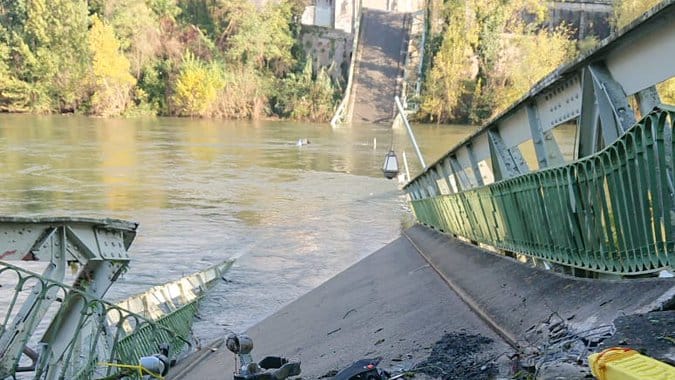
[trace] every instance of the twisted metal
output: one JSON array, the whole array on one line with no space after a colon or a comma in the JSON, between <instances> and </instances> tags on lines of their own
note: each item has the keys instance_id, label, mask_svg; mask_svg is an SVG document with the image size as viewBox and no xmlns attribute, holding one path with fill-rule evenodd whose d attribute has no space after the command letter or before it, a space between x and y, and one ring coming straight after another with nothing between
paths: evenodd
<instances>
[{"instance_id":1,"label":"twisted metal","mask_svg":"<svg viewBox=\"0 0 675 380\"><path fill-rule=\"evenodd\" d=\"M675 108L663 106L645 117L612 144L596 154L562 166L533 172L492 184L448 195L443 195L410 201L417 218L421 223L439 230L502 249L589 271L625 275L635 275L655 272L672 267L671 255L674 247L673 225L675 221L675 193L673 159L674 144L672 127L675 116Z\"/></svg>"},{"instance_id":2,"label":"twisted metal","mask_svg":"<svg viewBox=\"0 0 675 380\"><path fill-rule=\"evenodd\" d=\"M20 372L34 372L32 379L54 378L67 379L115 379L123 375L129 379L140 379L138 372L114 366L103 365L102 363L137 364L141 357L157 353L160 345L164 343L170 343L170 356L175 357L191 344L189 340L191 321L197 310L197 303L190 303L154 321L101 299L95 299L86 293L65 284L47 279L40 275L4 262L0 261L0 276L14 275L17 281L5 315L2 319L2 331L10 324L20 302L21 295L30 292L38 295L39 303L50 299L62 304L75 303L81 305L76 334L67 343L67 349L58 360L59 368L49 368L46 364L54 361L50 359L51 352L45 343L39 343L39 356L32 368L19 367L19 359L14 367Z\"/></svg>"}]
</instances>

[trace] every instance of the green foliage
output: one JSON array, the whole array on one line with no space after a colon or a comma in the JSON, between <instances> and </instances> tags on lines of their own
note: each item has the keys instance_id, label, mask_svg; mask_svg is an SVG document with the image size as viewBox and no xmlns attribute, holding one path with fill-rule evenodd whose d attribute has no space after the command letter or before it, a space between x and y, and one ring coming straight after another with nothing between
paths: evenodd
<instances>
[{"instance_id":1,"label":"green foliage","mask_svg":"<svg viewBox=\"0 0 675 380\"><path fill-rule=\"evenodd\" d=\"M21 110L25 108L24 99L29 98L28 108L37 112L68 111L76 110L87 96L87 89L88 75L89 52L86 44L88 20L86 3L81 0L33 0L29 1L4 1L2 10L3 39L11 51L5 61L10 68L7 81L18 85L13 88L24 92L15 106L7 97L5 107L9 110Z\"/></svg>"},{"instance_id":2,"label":"green foliage","mask_svg":"<svg viewBox=\"0 0 675 380\"><path fill-rule=\"evenodd\" d=\"M316 75L313 75L312 60L307 58L305 66L302 72L297 74L291 74L281 81L280 91L276 99L276 110L282 116L311 121L320 121L329 119L333 114L336 101L339 94L336 90L330 78L323 69L320 69Z\"/></svg>"},{"instance_id":3,"label":"green foliage","mask_svg":"<svg viewBox=\"0 0 675 380\"><path fill-rule=\"evenodd\" d=\"M0 111L7 112L26 112L30 110L31 100L29 96L30 92L30 86L26 83L21 81L12 75L11 71L7 63L9 60L9 48L5 43L0 43Z\"/></svg>"},{"instance_id":4,"label":"green foliage","mask_svg":"<svg viewBox=\"0 0 675 380\"><path fill-rule=\"evenodd\" d=\"M146 109L153 110L155 114L159 114L166 115L170 113L167 98L167 85L169 81L169 76L172 71L171 62L167 60L161 60L152 65L146 65L143 69L141 76L138 83L137 92L137 96L134 97L136 105Z\"/></svg>"},{"instance_id":5,"label":"green foliage","mask_svg":"<svg viewBox=\"0 0 675 380\"><path fill-rule=\"evenodd\" d=\"M180 15L182 11L180 7L176 4L176 0L146 0L146 4L151 8L153 12L158 18L162 19L166 19L173 20Z\"/></svg>"},{"instance_id":6,"label":"green foliage","mask_svg":"<svg viewBox=\"0 0 675 380\"><path fill-rule=\"evenodd\" d=\"M178 5L180 10L181 10L179 18L182 23L187 24L191 24L196 26L208 34L213 34L215 28L214 23L212 10L209 5L211 5L216 2L205 0L181 0Z\"/></svg>"},{"instance_id":7,"label":"green foliage","mask_svg":"<svg viewBox=\"0 0 675 380\"><path fill-rule=\"evenodd\" d=\"M91 112L96 115L105 116L116 116L123 113L130 101L130 91L136 80L129 74L130 63L122 53L112 27L103 23L98 17L94 16L89 36L89 44L93 57L94 94L91 98Z\"/></svg>"},{"instance_id":8,"label":"green foliage","mask_svg":"<svg viewBox=\"0 0 675 380\"><path fill-rule=\"evenodd\" d=\"M269 2L261 12L246 12L246 17L241 20L237 33L228 39L229 48L227 54L230 60L253 66L258 70L266 69L277 75L281 75L289 71L295 62L291 52L294 42L289 26L289 22L292 14L290 4L285 2L277 3Z\"/></svg>"},{"instance_id":9,"label":"green foliage","mask_svg":"<svg viewBox=\"0 0 675 380\"><path fill-rule=\"evenodd\" d=\"M561 63L573 57L576 51L574 43L569 40L570 33L564 28L549 31L528 26L523 21L525 15L534 21L528 25L538 25L545 20L547 13L546 3L542 0L447 0L443 5L444 28L440 35L441 42L431 46L433 54L432 64L426 73L422 97L421 115L432 120L481 123L497 113L524 94L532 85ZM430 41L438 41L432 37Z\"/></svg>"},{"instance_id":10,"label":"green foliage","mask_svg":"<svg viewBox=\"0 0 675 380\"><path fill-rule=\"evenodd\" d=\"M262 73L251 66L245 65L230 66L225 73L224 86L219 95L212 109L210 116L215 117L242 119L256 119L270 114L269 100L272 92L274 83L274 78Z\"/></svg>"},{"instance_id":11,"label":"green foliage","mask_svg":"<svg viewBox=\"0 0 675 380\"><path fill-rule=\"evenodd\" d=\"M280 0L258 8L248 0L0 0L0 111L17 112L86 112L102 116L169 115L211 117L254 118L276 115L316 120L329 118L336 101L334 87L329 77L321 69L314 76L311 65L307 70L304 59L305 53L298 42L299 28L297 21L304 8L304 0Z\"/></svg>"},{"instance_id":12,"label":"green foliage","mask_svg":"<svg viewBox=\"0 0 675 380\"><path fill-rule=\"evenodd\" d=\"M76 110L85 99L87 95L87 87L81 84L88 82L88 67L90 56L87 46L87 33L88 21L85 1L78 0L47 0L44 9L37 10L40 1L33 0L29 3L35 6L35 14L31 13L31 6L29 12L28 26L33 20L40 30L34 30L33 39L28 32L28 42L33 48L37 58L45 73L42 83L49 98L50 107L49 111Z\"/></svg>"},{"instance_id":13,"label":"green foliage","mask_svg":"<svg viewBox=\"0 0 675 380\"><path fill-rule=\"evenodd\" d=\"M150 63L156 58L161 48L160 33L158 17L149 5L142 1L134 0L106 0L100 14L113 29L119 41L122 50L131 64L131 69L135 77L139 79L143 66Z\"/></svg>"},{"instance_id":14,"label":"green foliage","mask_svg":"<svg viewBox=\"0 0 675 380\"><path fill-rule=\"evenodd\" d=\"M467 92L475 66L471 59L472 53L471 45L478 39L474 29L471 33L465 33L464 10L466 5L463 0L449 1L446 6L447 18L447 27L443 34L442 42L434 57L434 62L430 72L427 76L421 110L432 118L440 121L458 117L459 105L462 98Z\"/></svg>"},{"instance_id":15,"label":"green foliage","mask_svg":"<svg viewBox=\"0 0 675 380\"><path fill-rule=\"evenodd\" d=\"M4 28L2 37L6 38L5 32L9 33L22 31L26 22L27 14L27 9L26 0L0 0L0 25ZM7 38L5 42L9 41Z\"/></svg>"},{"instance_id":16,"label":"green foliage","mask_svg":"<svg viewBox=\"0 0 675 380\"><path fill-rule=\"evenodd\" d=\"M189 53L184 59L175 86L175 91L173 97L173 101L179 114L183 116L205 116L207 112L215 100L219 91L223 86L223 79L220 73L222 69L216 64L207 64L196 58Z\"/></svg>"},{"instance_id":17,"label":"green foliage","mask_svg":"<svg viewBox=\"0 0 675 380\"><path fill-rule=\"evenodd\" d=\"M614 14L614 24L617 29L623 28L629 24L634 20L656 5L662 2L662 0L616 0L613 2Z\"/></svg>"},{"instance_id":18,"label":"green foliage","mask_svg":"<svg viewBox=\"0 0 675 380\"><path fill-rule=\"evenodd\" d=\"M505 50L500 57L499 68L491 75L488 89L491 93L498 94L491 102L495 114L500 112L524 95L536 82L546 76L555 68L574 57L576 53L576 46L574 41L570 40L570 32L563 27L552 31L541 30L536 32L516 36L512 42L511 49ZM542 54L543 50L547 54Z\"/></svg>"},{"instance_id":19,"label":"green foliage","mask_svg":"<svg viewBox=\"0 0 675 380\"><path fill-rule=\"evenodd\" d=\"M129 118L144 117L153 117L157 116L158 112L158 108L155 104L150 102L148 95L142 88L136 87L133 91L132 97L134 102L124 111L122 115Z\"/></svg>"}]
</instances>

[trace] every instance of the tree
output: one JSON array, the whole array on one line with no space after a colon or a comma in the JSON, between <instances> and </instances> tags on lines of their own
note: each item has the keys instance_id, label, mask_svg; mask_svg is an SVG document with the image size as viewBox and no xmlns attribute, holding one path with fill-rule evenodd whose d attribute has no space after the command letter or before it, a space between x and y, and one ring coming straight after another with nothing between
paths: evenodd
<instances>
[{"instance_id":1,"label":"tree","mask_svg":"<svg viewBox=\"0 0 675 380\"><path fill-rule=\"evenodd\" d=\"M312 65L312 60L307 58L305 66L302 72L297 74L292 73L281 81L280 87L280 92L276 98L276 108L281 116L289 117L296 119L314 121L320 121L329 119L333 115L336 98L336 90L325 70L321 69L314 76Z\"/></svg>"},{"instance_id":2,"label":"tree","mask_svg":"<svg viewBox=\"0 0 675 380\"><path fill-rule=\"evenodd\" d=\"M11 71L7 62L9 62L9 54L10 50L7 44L0 42L0 111L7 112L25 112L30 111L31 104L31 100L29 96L30 92L30 86L26 83L16 78Z\"/></svg>"},{"instance_id":3,"label":"tree","mask_svg":"<svg viewBox=\"0 0 675 380\"><path fill-rule=\"evenodd\" d=\"M124 51L131 65L131 70L135 77L139 79L144 66L155 60L161 48L160 39L160 29L158 17L145 1L129 0L106 0L101 10L101 18L112 27L117 37L122 51Z\"/></svg>"},{"instance_id":4,"label":"tree","mask_svg":"<svg viewBox=\"0 0 675 380\"><path fill-rule=\"evenodd\" d=\"M216 99L218 92L223 86L223 80L218 66L214 64L206 64L188 53L184 58L175 86L175 91L173 96L173 100L181 116L204 116Z\"/></svg>"},{"instance_id":5,"label":"tree","mask_svg":"<svg viewBox=\"0 0 675 380\"><path fill-rule=\"evenodd\" d=\"M9 20L8 43L11 49L10 58L11 75L19 81L26 83L31 109L39 112L68 111L76 110L86 97L88 87L81 84L86 83L88 74L89 53L86 42L88 22L87 17L87 3L83 0L28 0L26 1L5 1L3 18Z\"/></svg>"},{"instance_id":6,"label":"tree","mask_svg":"<svg viewBox=\"0 0 675 380\"><path fill-rule=\"evenodd\" d=\"M176 4L176 0L146 0L147 5L151 8L154 14L160 19L168 19L173 20L180 15L181 11L180 7Z\"/></svg>"},{"instance_id":7,"label":"tree","mask_svg":"<svg viewBox=\"0 0 675 380\"><path fill-rule=\"evenodd\" d=\"M440 121L455 121L481 123L524 94L535 82L574 54L574 44L568 40L569 34L564 27L550 32L540 28L546 16L546 3L542 0L447 0L443 7L444 27L441 36L442 41L432 58L432 63L425 80L421 107L422 115ZM544 58L538 53L544 50L549 52Z\"/></svg>"},{"instance_id":8,"label":"tree","mask_svg":"<svg viewBox=\"0 0 675 380\"><path fill-rule=\"evenodd\" d=\"M614 23L615 29L620 29L626 26L650 9L664 0L616 0L613 2L614 16Z\"/></svg>"},{"instance_id":9,"label":"tree","mask_svg":"<svg viewBox=\"0 0 675 380\"><path fill-rule=\"evenodd\" d=\"M538 81L547 75L554 69L574 57L576 53L575 43L571 39L571 34L564 26L550 31L542 29L536 32L514 36L510 48L502 53L498 64L502 69L498 71L500 75L492 75L489 91L500 95L493 100L494 113L501 112L521 97ZM542 54L543 50L547 54Z\"/></svg>"},{"instance_id":10,"label":"tree","mask_svg":"<svg viewBox=\"0 0 675 380\"><path fill-rule=\"evenodd\" d=\"M83 109L92 114L106 116L158 113L166 115L233 117L263 117L277 112L289 117L323 119L329 117L335 101L333 83L323 71L303 73L304 53L298 40L299 26L296 21L304 8L304 0L283 0L259 7L247 0L0 0L0 111L75 112ZM292 94L295 108L291 109L288 102L276 108L273 103L281 91Z\"/></svg>"},{"instance_id":11,"label":"tree","mask_svg":"<svg viewBox=\"0 0 675 380\"><path fill-rule=\"evenodd\" d=\"M475 65L472 59L473 55L471 45L475 44L478 38L477 31L474 25L467 23L465 11L467 5L464 0L449 1L445 9L447 19L447 25L442 38L442 43L434 58L433 66L427 77L421 110L438 121L458 117L460 101L467 92Z\"/></svg>"},{"instance_id":12,"label":"tree","mask_svg":"<svg viewBox=\"0 0 675 380\"><path fill-rule=\"evenodd\" d=\"M258 69L266 69L277 75L282 75L286 73L294 66L295 62L291 50L295 42L289 27L291 15L291 5L286 2L277 3L269 2L261 12L257 12L253 7L251 12L247 12L246 17L242 20L237 33L229 39L227 56L233 61L248 65L252 65Z\"/></svg>"},{"instance_id":13,"label":"tree","mask_svg":"<svg viewBox=\"0 0 675 380\"><path fill-rule=\"evenodd\" d=\"M136 81L129 72L130 64L126 57L122 54L119 44L112 27L101 21L98 17L94 16L91 30L89 36L89 46L93 54L93 73L95 82L94 93L91 99L91 113L102 116L116 116L121 114L126 108L130 101L130 92Z\"/></svg>"},{"instance_id":14,"label":"tree","mask_svg":"<svg viewBox=\"0 0 675 380\"><path fill-rule=\"evenodd\" d=\"M270 114L269 101L271 95L276 81L266 73L262 73L251 66L239 65L228 66L224 73L224 85L219 93L210 116L217 117L240 119L256 119Z\"/></svg>"}]
</instances>

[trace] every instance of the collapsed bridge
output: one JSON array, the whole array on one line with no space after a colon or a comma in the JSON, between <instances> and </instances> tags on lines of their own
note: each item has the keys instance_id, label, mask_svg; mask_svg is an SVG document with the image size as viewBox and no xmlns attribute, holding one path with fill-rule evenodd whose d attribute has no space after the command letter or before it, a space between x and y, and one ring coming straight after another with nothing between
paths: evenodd
<instances>
[{"instance_id":1,"label":"collapsed bridge","mask_svg":"<svg viewBox=\"0 0 675 380\"><path fill-rule=\"evenodd\" d=\"M667 0L602 44L592 53L558 69L535 85L526 96L429 166L404 187L419 222L439 230L499 249L511 255L521 255L550 264L558 264L577 272L584 272L590 276L606 275L627 276L654 273L672 268L672 258L675 247L675 200L672 128L674 109L661 103L656 85L675 76L675 66L671 64L675 45L675 3ZM572 124L577 128L574 157L563 157L553 132L556 128ZM528 164L523 157L522 148L531 146L536 154L536 162Z\"/></svg>"}]
</instances>

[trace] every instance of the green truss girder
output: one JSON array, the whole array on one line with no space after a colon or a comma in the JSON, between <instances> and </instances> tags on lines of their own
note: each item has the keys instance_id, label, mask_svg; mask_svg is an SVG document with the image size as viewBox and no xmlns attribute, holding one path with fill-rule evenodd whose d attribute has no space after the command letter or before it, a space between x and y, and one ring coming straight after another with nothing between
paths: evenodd
<instances>
[{"instance_id":1,"label":"green truss girder","mask_svg":"<svg viewBox=\"0 0 675 380\"><path fill-rule=\"evenodd\" d=\"M625 275L652 273L672 267L671 256L674 246L673 225L675 221L675 175L673 165L673 151L675 147L672 130L675 108L663 106L642 119L612 144L592 155L565 165L533 172L491 184L447 195L442 195L411 201L417 219L425 225L481 243L571 267L597 272Z\"/></svg>"}]
</instances>

